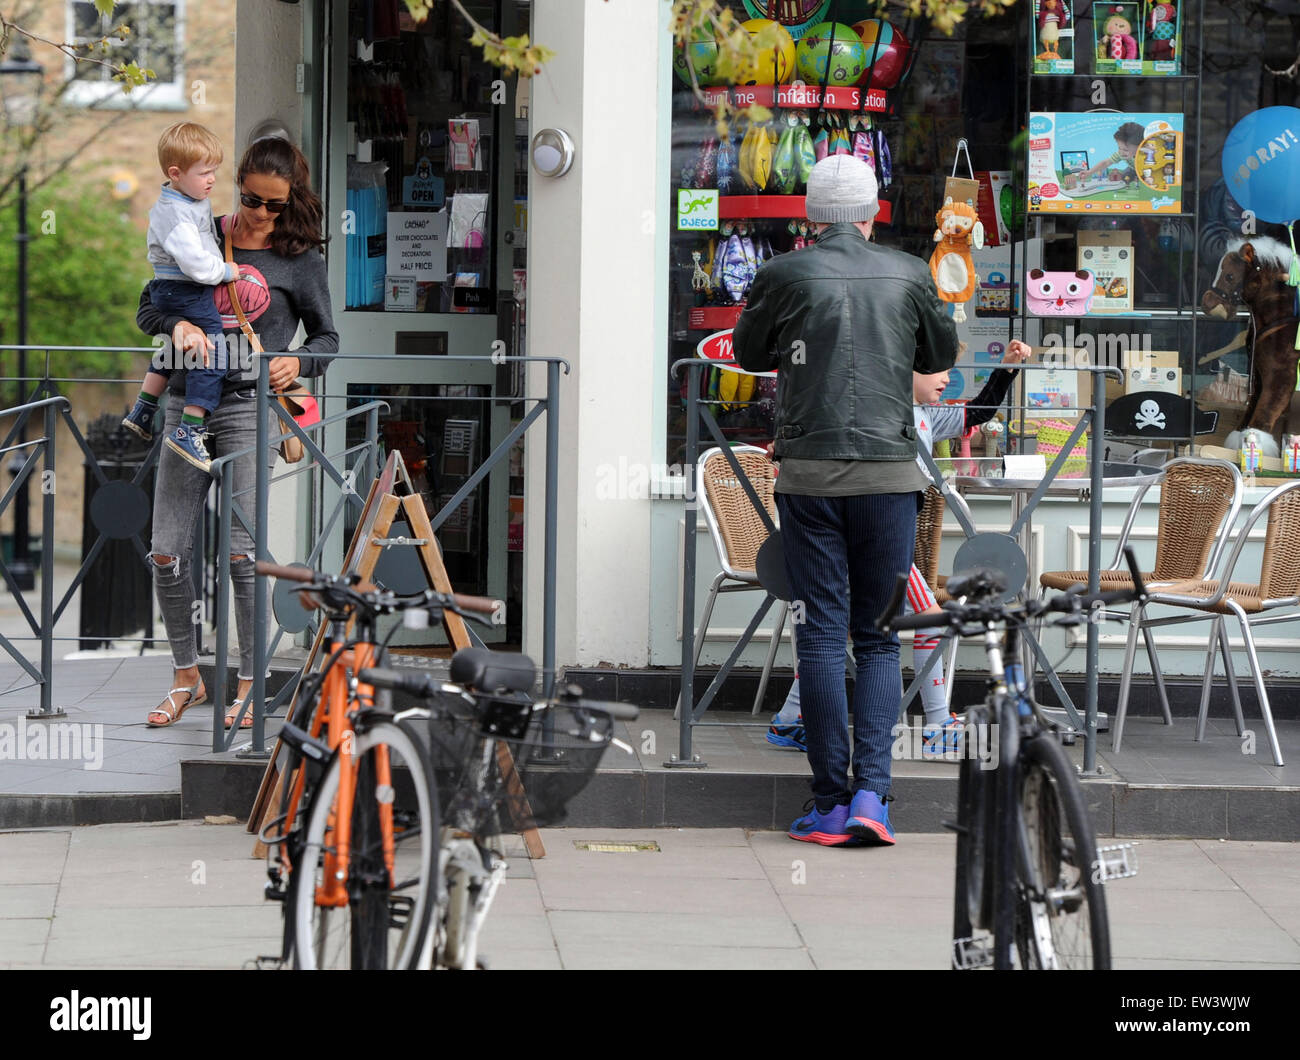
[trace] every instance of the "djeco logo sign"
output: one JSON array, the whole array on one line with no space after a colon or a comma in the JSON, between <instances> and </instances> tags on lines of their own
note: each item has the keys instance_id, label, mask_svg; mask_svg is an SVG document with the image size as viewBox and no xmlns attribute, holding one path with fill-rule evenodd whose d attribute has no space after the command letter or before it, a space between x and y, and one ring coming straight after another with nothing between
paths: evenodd
<instances>
[{"instance_id":1,"label":"djeco logo sign","mask_svg":"<svg viewBox=\"0 0 1300 1060\"><path fill-rule=\"evenodd\" d=\"M681 230L717 230L719 226L719 192L715 189L678 189L677 228Z\"/></svg>"}]
</instances>

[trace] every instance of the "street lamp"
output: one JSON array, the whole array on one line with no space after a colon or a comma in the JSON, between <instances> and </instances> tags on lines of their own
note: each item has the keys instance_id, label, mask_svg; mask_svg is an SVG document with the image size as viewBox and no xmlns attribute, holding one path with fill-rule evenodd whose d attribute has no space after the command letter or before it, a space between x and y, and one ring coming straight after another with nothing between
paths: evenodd
<instances>
[{"instance_id":1,"label":"street lamp","mask_svg":"<svg viewBox=\"0 0 1300 1060\"><path fill-rule=\"evenodd\" d=\"M25 397L25 384L27 361L25 347L28 343L27 322L27 247L30 237L27 228L27 205L26 158L20 160L18 177L17 222L17 328L19 393L21 405ZM35 573L31 560L28 497L29 475L20 486L14 498L14 523L13 560L10 566L10 574L17 588L25 592L35 588ZM43 87L44 67L32 58L25 38L15 37L0 65L0 75L8 81L36 77L36 94ZM26 105L25 97L11 99L5 91L6 112L11 104ZM18 441L19 447L26 441L26 423L20 429ZM20 448L15 458L20 460L24 451Z\"/></svg>"}]
</instances>

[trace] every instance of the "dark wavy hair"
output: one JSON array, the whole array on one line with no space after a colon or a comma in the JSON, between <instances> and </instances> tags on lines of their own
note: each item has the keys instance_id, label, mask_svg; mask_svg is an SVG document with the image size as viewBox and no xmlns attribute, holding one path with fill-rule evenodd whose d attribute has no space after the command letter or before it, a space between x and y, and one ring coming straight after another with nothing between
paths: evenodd
<instances>
[{"instance_id":1,"label":"dark wavy hair","mask_svg":"<svg viewBox=\"0 0 1300 1060\"><path fill-rule=\"evenodd\" d=\"M325 239L322 233L323 211L321 200L312 188L307 160L296 146L281 137L267 137L256 141L245 151L237 170L237 181L241 186L249 174L277 176L290 184L289 206L278 215L269 240L269 248L284 256L295 256L313 248L323 253Z\"/></svg>"}]
</instances>

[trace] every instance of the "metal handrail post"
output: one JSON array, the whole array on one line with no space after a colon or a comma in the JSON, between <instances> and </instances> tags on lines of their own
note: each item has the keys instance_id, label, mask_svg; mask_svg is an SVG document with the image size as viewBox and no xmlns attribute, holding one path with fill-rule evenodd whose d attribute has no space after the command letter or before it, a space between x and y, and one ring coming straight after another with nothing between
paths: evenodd
<instances>
[{"instance_id":1,"label":"metal handrail post","mask_svg":"<svg viewBox=\"0 0 1300 1060\"><path fill-rule=\"evenodd\" d=\"M679 707L679 750L675 760L684 763L693 762L692 733L694 722L694 672L697 521L698 512L695 494L695 482L699 440L698 367L687 363L687 433L684 470L684 483L686 491L683 569L683 585L681 689Z\"/></svg>"},{"instance_id":2,"label":"metal handrail post","mask_svg":"<svg viewBox=\"0 0 1300 1060\"><path fill-rule=\"evenodd\" d=\"M1105 428L1105 375L1094 375L1092 420L1093 432L1088 562L1088 593L1093 597L1099 592L1099 573L1101 566L1102 500L1104 462ZM1096 754L1099 674L1099 627L1096 621L1088 621L1086 635L1085 714L1084 775L1096 773Z\"/></svg>"},{"instance_id":3,"label":"metal handrail post","mask_svg":"<svg viewBox=\"0 0 1300 1060\"><path fill-rule=\"evenodd\" d=\"M53 557L54 505L56 484L55 471L56 456L55 443L56 419L54 401L46 404L43 411L44 433L44 472L41 485L42 495L41 618L41 708L37 716L47 718L65 715L65 710L53 708L52 701L53 651L53 606L54 580ZM19 505L26 499L20 495Z\"/></svg>"},{"instance_id":4,"label":"metal handrail post","mask_svg":"<svg viewBox=\"0 0 1300 1060\"><path fill-rule=\"evenodd\" d=\"M559 361L552 360L547 363L546 470L543 620L543 694L548 699L553 693L556 676L556 610L558 486L557 477L559 438L558 400L559 392Z\"/></svg>"},{"instance_id":5,"label":"metal handrail post","mask_svg":"<svg viewBox=\"0 0 1300 1060\"><path fill-rule=\"evenodd\" d=\"M233 518L233 477L226 475L224 466L218 481L218 513L216 590L214 600L216 607L216 626L214 654L214 672L215 704L222 708L227 702L227 693L229 626L230 544ZM226 750L227 744L224 728L224 710L216 709L213 716L213 752Z\"/></svg>"},{"instance_id":6,"label":"metal handrail post","mask_svg":"<svg viewBox=\"0 0 1300 1060\"><path fill-rule=\"evenodd\" d=\"M269 355L258 356L258 378L256 390L255 481L254 528L255 560L270 560L267 550L267 532L269 493L269 478L266 454L270 388L269 377ZM253 660L254 664L251 708L253 712L252 745L245 755L251 757L266 757L264 705L267 662L267 595L263 581L254 576Z\"/></svg>"}]
</instances>

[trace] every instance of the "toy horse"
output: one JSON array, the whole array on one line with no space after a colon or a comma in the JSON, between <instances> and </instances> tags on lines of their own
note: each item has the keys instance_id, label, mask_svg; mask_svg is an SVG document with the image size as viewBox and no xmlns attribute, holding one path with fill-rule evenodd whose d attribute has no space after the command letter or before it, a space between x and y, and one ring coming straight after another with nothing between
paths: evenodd
<instances>
[{"instance_id":1,"label":"toy horse","mask_svg":"<svg viewBox=\"0 0 1300 1060\"><path fill-rule=\"evenodd\" d=\"M1295 289L1287 284L1292 253L1289 247L1266 237L1231 242L1222 258L1212 287L1202 295L1202 308L1207 315L1226 321L1240 303L1250 310L1250 395L1240 429L1256 428L1280 441L1296 387L1299 352L1296 348L1297 329L1300 324L1295 305Z\"/></svg>"}]
</instances>

